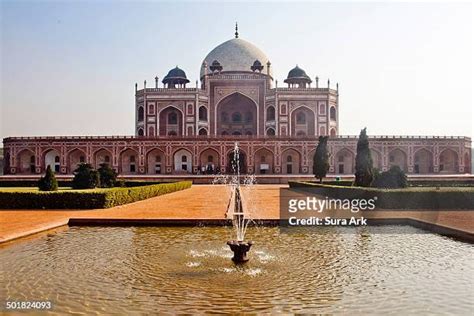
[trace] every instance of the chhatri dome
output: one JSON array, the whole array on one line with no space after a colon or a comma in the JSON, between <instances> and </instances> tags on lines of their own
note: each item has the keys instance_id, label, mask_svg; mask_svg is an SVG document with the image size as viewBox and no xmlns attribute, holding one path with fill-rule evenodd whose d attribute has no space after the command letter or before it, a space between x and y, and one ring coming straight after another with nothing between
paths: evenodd
<instances>
[{"instance_id":1,"label":"chhatri dome","mask_svg":"<svg viewBox=\"0 0 474 316\"><path fill-rule=\"evenodd\" d=\"M263 51L253 44L243 39L239 38L238 30L236 25L235 39L234 38L223 43L214 48L205 58L202 64L207 63L207 72L211 73L217 69L211 65L218 65L221 73L229 72L252 72L252 67L257 60L263 67L260 73L267 74L267 70L269 59ZM201 67L200 77L202 78L205 74L203 65ZM272 68L270 64L269 74L272 76Z\"/></svg>"},{"instance_id":2,"label":"chhatri dome","mask_svg":"<svg viewBox=\"0 0 474 316\"><path fill-rule=\"evenodd\" d=\"M185 87L186 84L190 82L188 80L185 72L177 66L175 68L171 69L161 82L165 84L170 88L174 88L177 86L176 85Z\"/></svg>"}]
</instances>

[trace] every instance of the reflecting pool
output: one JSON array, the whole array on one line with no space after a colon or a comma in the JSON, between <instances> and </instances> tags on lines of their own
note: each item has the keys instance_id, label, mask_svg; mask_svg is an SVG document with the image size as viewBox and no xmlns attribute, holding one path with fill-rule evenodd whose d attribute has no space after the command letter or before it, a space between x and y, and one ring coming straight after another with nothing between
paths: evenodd
<instances>
[{"instance_id":1,"label":"reflecting pool","mask_svg":"<svg viewBox=\"0 0 474 316\"><path fill-rule=\"evenodd\" d=\"M301 228L293 229L291 234L280 232L280 228L250 227L247 233L248 239L254 241L249 263L239 266L231 262L232 253L225 242L233 235L233 228L217 227L76 227L28 240L10 243L0 247L1 296L11 301L48 300L54 305L51 314L69 312L89 314L95 311L106 313L161 312L185 313L222 312L306 313L397 314L469 314L473 311L474 246L441 236L427 233L408 226L379 226L381 227L351 228L327 227L316 230Z\"/></svg>"}]
</instances>

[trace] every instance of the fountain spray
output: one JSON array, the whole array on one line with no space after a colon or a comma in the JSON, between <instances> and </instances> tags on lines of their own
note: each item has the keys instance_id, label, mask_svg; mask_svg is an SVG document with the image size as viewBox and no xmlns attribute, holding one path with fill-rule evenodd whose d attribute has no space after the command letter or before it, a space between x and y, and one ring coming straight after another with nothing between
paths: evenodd
<instances>
[{"instance_id":1,"label":"fountain spray","mask_svg":"<svg viewBox=\"0 0 474 316\"><path fill-rule=\"evenodd\" d=\"M247 227L250 221L246 216L242 201L243 198L241 194L240 185L240 159L238 143L236 141L234 148L234 152L232 168L234 173L234 176L232 182L232 191L231 200L229 206L228 214L232 214L232 219L236 232L236 240L226 242L234 253L232 260L236 263L243 263L248 261L247 253L250 249L253 243L252 241L246 242L244 240Z\"/></svg>"}]
</instances>

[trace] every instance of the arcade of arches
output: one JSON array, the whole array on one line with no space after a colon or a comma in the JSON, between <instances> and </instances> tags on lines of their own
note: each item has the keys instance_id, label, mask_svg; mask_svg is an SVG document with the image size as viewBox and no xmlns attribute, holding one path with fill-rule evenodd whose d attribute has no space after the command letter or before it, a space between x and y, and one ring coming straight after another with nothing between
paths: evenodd
<instances>
[{"instance_id":1,"label":"arcade of arches","mask_svg":"<svg viewBox=\"0 0 474 316\"><path fill-rule=\"evenodd\" d=\"M213 174L230 172L233 165L233 155L231 151L234 144L233 140L226 141L223 147L223 140L210 138L202 141L210 145L197 147L195 141L184 142L178 138L174 141L170 140L167 146L153 146L153 141L149 141L145 147L140 143L136 143L132 146L123 146L123 141L117 140L113 147L100 147L88 150L87 145L75 147L63 147L45 146L44 150L32 150L23 146L16 154L10 157L10 169L16 174L41 174L49 165L57 174L72 174L79 163L89 163L98 168L104 163L111 165L119 174L126 175L143 174L154 175L177 174ZM266 144L257 140L241 141L241 171L259 175L280 174L312 174L314 149L317 141L301 140L296 146L274 147L281 139L266 138ZM449 174L470 172L470 155L468 149L459 154L458 147L445 148L436 153L433 149L427 146L416 148L410 152L405 147L382 147L375 141L371 153L374 167L382 171L388 170L392 166L396 165L409 174ZM329 174L353 175L355 166L355 148L343 145L346 140L334 140L330 138L329 143L334 142L339 145L330 147L330 167ZM301 145L312 149L305 151ZM171 108L166 116L173 113ZM179 117L171 122L179 122ZM254 144L250 152L248 146Z\"/></svg>"}]
</instances>

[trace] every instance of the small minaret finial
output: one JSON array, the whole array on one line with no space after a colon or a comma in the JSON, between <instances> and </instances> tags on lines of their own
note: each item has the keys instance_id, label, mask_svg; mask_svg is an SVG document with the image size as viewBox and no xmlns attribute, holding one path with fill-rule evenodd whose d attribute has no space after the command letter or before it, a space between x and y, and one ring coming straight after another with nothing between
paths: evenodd
<instances>
[{"instance_id":1,"label":"small minaret finial","mask_svg":"<svg viewBox=\"0 0 474 316\"><path fill-rule=\"evenodd\" d=\"M238 24L236 21L235 28L235 38L238 38L239 37L238 28Z\"/></svg>"}]
</instances>

